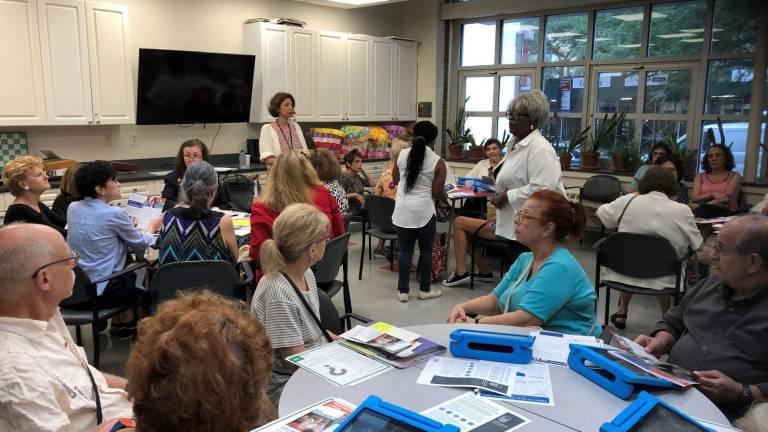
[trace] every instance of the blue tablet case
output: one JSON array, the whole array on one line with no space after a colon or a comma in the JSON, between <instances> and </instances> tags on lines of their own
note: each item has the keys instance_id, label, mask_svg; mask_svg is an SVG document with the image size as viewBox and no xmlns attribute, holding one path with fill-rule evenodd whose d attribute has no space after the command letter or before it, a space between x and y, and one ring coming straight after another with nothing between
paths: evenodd
<instances>
[{"instance_id":1,"label":"blue tablet case","mask_svg":"<svg viewBox=\"0 0 768 432\"><path fill-rule=\"evenodd\" d=\"M357 428L349 426L354 424L358 416L368 410L380 415L397 423L401 423L414 430L429 432L459 432L460 429L456 426L449 424L443 424L417 413L385 401L374 395L370 395L353 413L342 422L336 430L339 432L352 431ZM394 428L398 430L403 428Z\"/></svg>"},{"instance_id":2,"label":"blue tablet case","mask_svg":"<svg viewBox=\"0 0 768 432\"><path fill-rule=\"evenodd\" d=\"M450 351L453 356L467 358L509 363L526 364L532 360L532 348L534 341L533 336L525 335L465 329L458 329L451 332L450 337Z\"/></svg>"},{"instance_id":3,"label":"blue tablet case","mask_svg":"<svg viewBox=\"0 0 768 432\"><path fill-rule=\"evenodd\" d=\"M627 432L633 430L652 430L689 431L714 432L713 430L702 425L696 420L661 400L644 391L639 394L638 398L609 423L605 423L600 427L600 432Z\"/></svg>"},{"instance_id":4,"label":"blue tablet case","mask_svg":"<svg viewBox=\"0 0 768 432\"><path fill-rule=\"evenodd\" d=\"M479 191L484 192L496 192L495 187L482 181L482 179L467 177L459 177L456 184L463 186L472 186L474 193Z\"/></svg>"},{"instance_id":5,"label":"blue tablet case","mask_svg":"<svg viewBox=\"0 0 768 432\"><path fill-rule=\"evenodd\" d=\"M642 385L666 388L677 387L674 383L660 378L642 375L603 355L608 349L575 344L569 344L570 352L568 358L568 367L621 399L628 399L633 393L636 385ZM587 361L600 369L586 366Z\"/></svg>"}]
</instances>

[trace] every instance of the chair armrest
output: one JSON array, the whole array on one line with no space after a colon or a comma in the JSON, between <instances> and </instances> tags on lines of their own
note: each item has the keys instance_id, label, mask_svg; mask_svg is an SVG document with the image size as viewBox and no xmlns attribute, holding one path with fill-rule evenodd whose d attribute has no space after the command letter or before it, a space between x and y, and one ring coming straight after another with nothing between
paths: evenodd
<instances>
[{"instance_id":1,"label":"chair armrest","mask_svg":"<svg viewBox=\"0 0 768 432\"><path fill-rule=\"evenodd\" d=\"M603 242L607 240L607 237L603 237L605 238L602 238L592 245L592 247L595 251L599 251L601 248Z\"/></svg>"},{"instance_id":2,"label":"chair armrest","mask_svg":"<svg viewBox=\"0 0 768 432\"><path fill-rule=\"evenodd\" d=\"M580 186L568 186L563 188L566 190L571 189L577 189L581 190L583 188Z\"/></svg>"},{"instance_id":3,"label":"chair armrest","mask_svg":"<svg viewBox=\"0 0 768 432\"><path fill-rule=\"evenodd\" d=\"M487 220L482 225L475 230L472 237L473 241L477 238L479 233L479 232L491 221Z\"/></svg>"},{"instance_id":4,"label":"chair armrest","mask_svg":"<svg viewBox=\"0 0 768 432\"><path fill-rule=\"evenodd\" d=\"M340 316L340 319L343 320L347 318L351 318L361 322L364 323L372 322L373 320L355 313L349 312L351 313L346 313Z\"/></svg>"},{"instance_id":5,"label":"chair armrest","mask_svg":"<svg viewBox=\"0 0 768 432\"><path fill-rule=\"evenodd\" d=\"M244 284L248 284L252 282L253 281L255 276L250 264L248 263L239 263L240 267L242 268L245 275L245 279L243 281Z\"/></svg>"},{"instance_id":6,"label":"chair armrest","mask_svg":"<svg viewBox=\"0 0 768 432\"><path fill-rule=\"evenodd\" d=\"M111 280L115 278L123 276L136 271L142 268L147 267L147 262L136 262L127 266L123 269L117 272L115 272L104 278L90 282L94 285L102 282Z\"/></svg>"}]
</instances>

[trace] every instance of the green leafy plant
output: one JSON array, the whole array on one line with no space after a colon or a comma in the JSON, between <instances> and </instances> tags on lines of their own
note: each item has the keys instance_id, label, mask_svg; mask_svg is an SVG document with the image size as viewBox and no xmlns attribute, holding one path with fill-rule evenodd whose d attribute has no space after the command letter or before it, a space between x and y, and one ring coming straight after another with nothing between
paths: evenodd
<instances>
[{"instance_id":1,"label":"green leafy plant","mask_svg":"<svg viewBox=\"0 0 768 432\"><path fill-rule=\"evenodd\" d=\"M601 122L599 128L594 130L592 136L589 137L590 139L585 140L581 147L583 153L599 153L602 147L607 145L610 141L610 136L623 122L627 113L627 108L625 108L620 112L615 112L609 118L609 113L606 113Z\"/></svg>"},{"instance_id":2,"label":"green leafy plant","mask_svg":"<svg viewBox=\"0 0 768 432\"><path fill-rule=\"evenodd\" d=\"M681 160L684 160L691 157L695 157L697 153L697 149L691 148L686 147L686 140L679 140L673 135L666 135L663 141L671 150L674 156L675 156Z\"/></svg>"},{"instance_id":3,"label":"green leafy plant","mask_svg":"<svg viewBox=\"0 0 768 432\"><path fill-rule=\"evenodd\" d=\"M508 142L511 138L511 134L505 129L503 132L501 142L501 146L504 147L505 147Z\"/></svg>"},{"instance_id":4,"label":"green leafy plant","mask_svg":"<svg viewBox=\"0 0 768 432\"><path fill-rule=\"evenodd\" d=\"M627 169L634 169L640 164L641 160L640 150L638 145L640 137L636 136L631 139L620 144L621 148L620 151L624 158L624 162Z\"/></svg>"},{"instance_id":5,"label":"green leafy plant","mask_svg":"<svg viewBox=\"0 0 768 432\"><path fill-rule=\"evenodd\" d=\"M705 134L705 147L708 148L712 146L717 144L725 146L731 149L733 142L729 144L725 144L725 135L721 119L718 115L716 119L719 136L719 142L715 137L712 127L707 128Z\"/></svg>"},{"instance_id":6,"label":"green leafy plant","mask_svg":"<svg viewBox=\"0 0 768 432\"><path fill-rule=\"evenodd\" d=\"M591 126L586 127L588 128L582 129L578 128L574 128L568 145L560 149L560 155L573 155L573 152L578 148L582 147L589 137L589 133Z\"/></svg>"},{"instance_id":7,"label":"green leafy plant","mask_svg":"<svg viewBox=\"0 0 768 432\"><path fill-rule=\"evenodd\" d=\"M470 143L471 145L475 145L475 139L469 128L465 128L466 121L469 115L466 110L466 104L470 97L468 96L458 110L457 115L452 128L446 129L446 132L452 144L461 144Z\"/></svg>"}]
</instances>

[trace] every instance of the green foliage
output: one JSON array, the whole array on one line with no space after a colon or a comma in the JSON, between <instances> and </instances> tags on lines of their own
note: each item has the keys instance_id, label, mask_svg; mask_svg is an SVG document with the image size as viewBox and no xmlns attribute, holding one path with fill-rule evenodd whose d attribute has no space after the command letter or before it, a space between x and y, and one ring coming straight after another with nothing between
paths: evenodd
<instances>
[{"instance_id":1,"label":"green foliage","mask_svg":"<svg viewBox=\"0 0 768 432\"><path fill-rule=\"evenodd\" d=\"M618 155L622 155L624 158L624 164L627 169L633 169L638 166L641 160L639 145L639 137L637 136L625 141L620 141L614 144L611 151L611 154Z\"/></svg>"},{"instance_id":2,"label":"green foliage","mask_svg":"<svg viewBox=\"0 0 768 432\"><path fill-rule=\"evenodd\" d=\"M581 13L577 14L558 15L547 17L546 30L547 35L559 35L556 37L547 36L545 40L545 61L550 62L561 62L581 60L585 58L586 47L587 17L587 13ZM571 35L569 36L559 36L561 35Z\"/></svg>"},{"instance_id":3,"label":"green foliage","mask_svg":"<svg viewBox=\"0 0 768 432\"><path fill-rule=\"evenodd\" d=\"M610 137L615 131L624 121L627 112L627 108L625 108L620 112L614 112L609 118L609 113L605 113L605 115L600 123L600 127L594 130L594 132L590 139L585 140L582 146L582 152L591 153L599 153L602 147L608 146L610 143Z\"/></svg>"},{"instance_id":4,"label":"green foliage","mask_svg":"<svg viewBox=\"0 0 768 432\"><path fill-rule=\"evenodd\" d=\"M731 148L734 143L732 142L728 144L725 143L725 135L721 119L717 115L717 127L719 135L719 140L716 140L714 132L712 127L707 128L705 132L705 140L704 145L705 149L717 144L725 146Z\"/></svg>"},{"instance_id":5,"label":"green foliage","mask_svg":"<svg viewBox=\"0 0 768 432\"><path fill-rule=\"evenodd\" d=\"M470 97L471 96L467 96L463 104L459 107L455 121L452 129L446 129L446 132L450 139L452 144L459 144L470 143L475 146L475 140L469 128L464 129L466 121L469 115L466 111L466 104Z\"/></svg>"},{"instance_id":6,"label":"green foliage","mask_svg":"<svg viewBox=\"0 0 768 432\"><path fill-rule=\"evenodd\" d=\"M572 155L574 151L578 148L582 147L589 137L589 132L592 126L588 126L588 127L584 129L576 128L572 132L570 141L567 146L560 150L560 154L563 155L569 154Z\"/></svg>"}]
</instances>

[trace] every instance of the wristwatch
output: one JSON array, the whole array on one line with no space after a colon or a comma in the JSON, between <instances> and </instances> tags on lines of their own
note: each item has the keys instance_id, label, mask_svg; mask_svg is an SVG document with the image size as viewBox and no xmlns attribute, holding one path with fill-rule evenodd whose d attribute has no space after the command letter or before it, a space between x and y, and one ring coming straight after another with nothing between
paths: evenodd
<instances>
[{"instance_id":1,"label":"wristwatch","mask_svg":"<svg viewBox=\"0 0 768 432\"><path fill-rule=\"evenodd\" d=\"M747 406L752 404L753 398L751 390L750 385L746 384L742 384L742 388L740 393L737 399L739 404Z\"/></svg>"},{"instance_id":2,"label":"wristwatch","mask_svg":"<svg viewBox=\"0 0 768 432\"><path fill-rule=\"evenodd\" d=\"M476 323L474 324L479 324L480 318L481 317L476 317L474 321Z\"/></svg>"}]
</instances>

